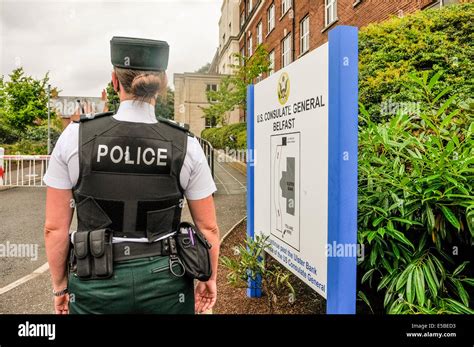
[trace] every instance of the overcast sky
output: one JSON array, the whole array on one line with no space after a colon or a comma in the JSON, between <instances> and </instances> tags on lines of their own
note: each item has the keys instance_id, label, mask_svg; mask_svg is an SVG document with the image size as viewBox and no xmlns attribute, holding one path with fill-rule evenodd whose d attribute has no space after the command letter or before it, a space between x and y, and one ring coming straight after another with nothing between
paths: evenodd
<instances>
[{"instance_id":1,"label":"overcast sky","mask_svg":"<svg viewBox=\"0 0 474 347\"><path fill-rule=\"evenodd\" d=\"M78 1L63 0L59 1L41 0L32 1L14 0L0 0L0 75L9 75L16 66L22 66L27 74L40 78L49 70L51 84L63 91L59 95L70 96L100 96L102 90L110 80L112 66L110 62L110 39L114 36L126 36L165 40L170 44L170 59L167 72L170 86L173 82L173 73L193 72L212 59L218 44L218 22L220 15L221 0L165 0L143 1L139 0L99 1L86 0Z\"/></svg>"}]
</instances>

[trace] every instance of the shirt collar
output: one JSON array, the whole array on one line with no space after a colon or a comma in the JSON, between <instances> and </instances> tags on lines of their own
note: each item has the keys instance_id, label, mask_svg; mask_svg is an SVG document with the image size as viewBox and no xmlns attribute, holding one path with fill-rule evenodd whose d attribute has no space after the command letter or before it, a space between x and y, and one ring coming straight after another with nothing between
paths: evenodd
<instances>
[{"instance_id":1,"label":"shirt collar","mask_svg":"<svg viewBox=\"0 0 474 347\"><path fill-rule=\"evenodd\" d=\"M117 120L121 121L143 123L157 123L154 106L149 103L141 101L131 100L123 100L120 104L119 108L117 112L113 117Z\"/></svg>"}]
</instances>

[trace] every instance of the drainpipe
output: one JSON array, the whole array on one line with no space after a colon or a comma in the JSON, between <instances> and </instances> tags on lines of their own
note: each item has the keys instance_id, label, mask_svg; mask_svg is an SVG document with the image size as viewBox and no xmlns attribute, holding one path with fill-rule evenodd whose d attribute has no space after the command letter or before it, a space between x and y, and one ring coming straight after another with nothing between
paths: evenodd
<instances>
[{"instance_id":1,"label":"drainpipe","mask_svg":"<svg viewBox=\"0 0 474 347\"><path fill-rule=\"evenodd\" d=\"M296 25L296 19L295 21L296 16L295 5L295 0L292 0L292 6L291 11L293 12L292 25L292 62L295 61L296 57L296 33L295 29Z\"/></svg>"}]
</instances>

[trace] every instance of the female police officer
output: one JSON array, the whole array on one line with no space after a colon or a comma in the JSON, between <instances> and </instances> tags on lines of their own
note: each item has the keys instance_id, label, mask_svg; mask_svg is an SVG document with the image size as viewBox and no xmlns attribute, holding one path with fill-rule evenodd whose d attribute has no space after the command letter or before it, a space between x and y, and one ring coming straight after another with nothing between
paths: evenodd
<instances>
[{"instance_id":1,"label":"female police officer","mask_svg":"<svg viewBox=\"0 0 474 347\"><path fill-rule=\"evenodd\" d=\"M48 187L47 192L45 231L45 243L52 280L55 309L57 314L74 313L187 313L202 312L212 307L216 300L216 281L219 245L219 237L212 194L216 189L203 152L196 139L173 123L155 119L154 106L157 95L166 90L166 69L168 62L169 48L167 42L135 38L115 37L111 39L112 80L114 89L118 92L121 103L116 114L83 115L80 122L70 124L63 132L52 154L48 170L44 180ZM178 228L184 195L187 200L194 222L211 244L212 277L206 282L199 282L194 290L193 281L185 276L180 277L180 269L170 263L171 235ZM78 230L70 236L69 231L74 205L77 210ZM70 238L74 246L74 267L68 268Z\"/></svg>"}]
</instances>

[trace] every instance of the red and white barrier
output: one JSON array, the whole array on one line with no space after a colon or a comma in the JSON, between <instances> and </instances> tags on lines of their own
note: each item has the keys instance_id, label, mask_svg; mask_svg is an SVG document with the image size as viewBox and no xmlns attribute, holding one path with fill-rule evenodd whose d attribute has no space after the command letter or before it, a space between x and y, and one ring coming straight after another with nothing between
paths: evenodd
<instances>
[{"instance_id":1,"label":"red and white barrier","mask_svg":"<svg viewBox=\"0 0 474 347\"><path fill-rule=\"evenodd\" d=\"M4 185L3 184L4 168L4 159L3 161L4 153L4 148L1 148L0 146L0 186Z\"/></svg>"},{"instance_id":2,"label":"red and white barrier","mask_svg":"<svg viewBox=\"0 0 474 347\"><path fill-rule=\"evenodd\" d=\"M4 155L4 150L0 147L0 186L19 186L40 187L44 187L43 177L46 172L50 156L48 155Z\"/></svg>"}]
</instances>

